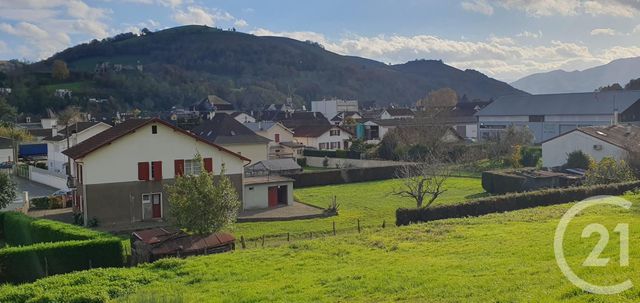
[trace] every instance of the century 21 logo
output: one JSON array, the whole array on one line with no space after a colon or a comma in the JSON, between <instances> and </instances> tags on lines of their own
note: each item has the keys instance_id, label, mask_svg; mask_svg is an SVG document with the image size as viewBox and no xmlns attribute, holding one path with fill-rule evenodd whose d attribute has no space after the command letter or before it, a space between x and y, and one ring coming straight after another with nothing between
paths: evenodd
<instances>
[{"instance_id":1,"label":"century 21 logo","mask_svg":"<svg viewBox=\"0 0 640 303\"><path fill-rule=\"evenodd\" d=\"M554 249L556 261L563 274L576 286L586 291L596 294L617 294L633 287L633 283L628 279L618 284L605 286L595 285L588 282L577 276L570 267L565 258L563 247L564 235L569 224L574 217L587 208L598 205L611 205L621 207L628 210L632 204L631 202L618 197L608 196L600 196L581 201L573 206L564 214L559 223L556 230L554 242ZM588 238L595 234L599 234L600 238L598 242L582 264L583 266L594 267L605 267L611 259L599 257L609 242L610 236L609 232L605 226L596 222L585 227L581 233L582 238ZM620 240L620 266L625 267L629 265L629 225L626 223L619 223L614 229L615 233L619 234Z\"/></svg>"}]
</instances>

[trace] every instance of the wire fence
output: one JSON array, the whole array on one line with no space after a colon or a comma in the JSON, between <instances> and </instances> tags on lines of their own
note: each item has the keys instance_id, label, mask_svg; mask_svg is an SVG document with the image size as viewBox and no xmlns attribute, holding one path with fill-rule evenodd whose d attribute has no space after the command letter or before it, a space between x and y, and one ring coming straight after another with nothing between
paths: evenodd
<instances>
[{"instance_id":1,"label":"wire fence","mask_svg":"<svg viewBox=\"0 0 640 303\"><path fill-rule=\"evenodd\" d=\"M353 223L346 226L344 222L339 226L334 220L327 227L327 229L299 232L292 232L273 234L267 234L257 237L245 238L244 236L240 236L239 240L236 244L236 249L252 249L270 247L275 247L292 243L298 241L309 240L341 235L361 233L365 231L380 231L386 228L395 227L395 224L390 224L385 220L384 220L378 224L371 224L365 225L360 219L356 219Z\"/></svg>"}]
</instances>

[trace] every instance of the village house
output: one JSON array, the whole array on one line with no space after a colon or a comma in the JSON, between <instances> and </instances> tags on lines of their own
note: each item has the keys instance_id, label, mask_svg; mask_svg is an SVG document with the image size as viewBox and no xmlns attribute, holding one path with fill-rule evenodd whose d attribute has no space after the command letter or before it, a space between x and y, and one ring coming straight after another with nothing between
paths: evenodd
<instances>
[{"instance_id":1,"label":"village house","mask_svg":"<svg viewBox=\"0 0 640 303\"><path fill-rule=\"evenodd\" d=\"M289 129L280 123L271 121L258 121L260 122L246 123L244 125L255 133L270 140L269 145L268 159L289 158L296 158L302 155L304 145L301 144L294 141L294 133Z\"/></svg>"},{"instance_id":2,"label":"village house","mask_svg":"<svg viewBox=\"0 0 640 303\"><path fill-rule=\"evenodd\" d=\"M349 147L349 143L352 137L352 135L350 131L340 126L328 124L329 125L319 125L299 126L294 132L294 140L299 143L303 144L304 146L320 150L337 150L342 149L347 150Z\"/></svg>"},{"instance_id":3,"label":"village house","mask_svg":"<svg viewBox=\"0 0 640 303\"><path fill-rule=\"evenodd\" d=\"M67 172L66 168L68 163L68 157L61 153L67 148L67 129L56 130L54 127L54 131L51 136L43 138L43 142L47 143L47 167L49 171L56 173L66 173ZM74 146L88 139L101 132L111 128L111 126L102 122L79 122L69 126L69 138L68 142L70 147Z\"/></svg>"},{"instance_id":4,"label":"village house","mask_svg":"<svg viewBox=\"0 0 640 303\"><path fill-rule=\"evenodd\" d=\"M269 139L256 134L250 129L227 114L221 113L217 113L210 120L206 120L191 130L195 134L213 143L246 157L255 163L256 162L268 159L269 147L269 142L273 139Z\"/></svg>"},{"instance_id":5,"label":"village house","mask_svg":"<svg viewBox=\"0 0 640 303\"><path fill-rule=\"evenodd\" d=\"M466 139L477 140L477 136L478 124L476 114L491 102L459 102L456 106L447 108L440 109L440 110L434 118L435 122L442 123L452 126L457 131L459 135Z\"/></svg>"},{"instance_id":6,"label":"village house","mask_svg":"<svg viewBox=\"0 0 640 303\"><path fill-rule=\"evenodd\" d=\"M600 161L603 157L610 157L618 160L625 159L630 148L636 148L640 147L638 140L640 133L640 127L629 125L612 125L608 126L601 126L581 127L548 140L542 142L542 151L543 165L546 167L558 167L566 164L568 153L575 151L581 151L596 161Z\"/></svg>"},{"instance_id":7,"label":"village house","mask_svg":"<svg viewBox=\"0 0 640 303\"><path fill-rule=\"evenodd\" d=\"M229 115L241 123L247 123L256 122L256 119L252 116L246 113L242 112L234 112Z\"/></svg>"},{"instance_id":8,"label":"village house","mask_svg":"<svg viewBox=\"0 0 640 303\"><path fill-rule=\"evenodd\" d=\"M519 126L525 126L534 134L534 143L539 143L581 127L616 124L618 122L640 122L640 91L609 91L607 92L571 93L559 94L531 95L514 95L501 97L485 107L476 114L478 121L478 140L487 140L497 137L510 125Z\"/></svg>"},{"instance_id":9,"label":"village house","mask_svg":"<svg viewBox=\"0 0 640 303\"><path fill-rule=\"evenodd\" d=\"M165 219L169 212L165 186L174 182L175 177L182 174L196 174L205 170L218 175L224 167L224 173L231 180L242 202L243 192L243 176L244 166L250 162L248 158L172 125L155 117L154 119L131 119L102 132L64 151L63 154L73 159L74 171L74 205L83 213L85 225L93 217L103 226L135 223L141 221ZM203 165L192 158L199 153L203 159ZM266 194L262 199L267 200Z\"/></svg>"},{"instance_id":10,"label":"village house","mask_svg":"<svg viewBox=\"0 0 640 303\"><path fill-rule=\"evenodd\" d=\"M415 117L415 114L411 109L407 108L388 108L381 112L379 119L383 120L394 119L411 119Z\"/></svg>"},{"instance_id":11,"label":"village house","mask_svg":"<svg viewBox=\"0 0 640 303\"><path fill-rule=\"evenodd\" d=\"M347 112L358 112L358 100L353 100L331 99L332 100L311 101L311 112L319 112L323 114L327 118L335 117L337 114Z\"/></svg>"},{"instance_id":12,"label":"village house","mask_svg":"<svg viewBox=\"0 0 640 303\"><path fill-rule=\"evenodd\" d=\"M362 116L357 112L342 112L340 113L339 113L330 120L332 124L337 125L342 125L346 124L351 123L355 124L358 120L362 119Z\"/></svg>"},{"instance_id":13,"label":"village house","mask_svg":"<svg viewBox=\"0 0 640 303\"><path fill-rule=\"evenodd\" d=\"M234 112L235 110L233 105L227 101L215 95L208 95L207 97L191 105L189 110L198 112L203 119L212 119L216 113L225 113L230 114Z\"/></svg>"}]
</instances>

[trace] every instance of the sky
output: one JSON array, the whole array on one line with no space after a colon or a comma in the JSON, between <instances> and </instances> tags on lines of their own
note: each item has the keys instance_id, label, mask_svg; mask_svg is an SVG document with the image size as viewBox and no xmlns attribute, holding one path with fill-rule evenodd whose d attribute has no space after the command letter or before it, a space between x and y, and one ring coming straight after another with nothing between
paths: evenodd
<instances>
[{"instance_id":1,"label":"sky","mask_svg":"<svg viewBox=\"0 0 640 303\"><path fill-rule=\"evenodd\" d=\"M227 28L258 35L271 35L318 42L328 50L341 54L360 56L394 64L416 59L441 59L446 63L462 69L475 69L497 79L509 82L533 73L562 69L569 71L583 69L607 63L614 59L640 56L640 0L441 0L328 0L316 1L282 0L9 0L0 0L0 59L40 60L73 45L107 37L123 32L138 32L143 28L154 30L189 24L197 24Z\"/></svg>"}]
</instances>

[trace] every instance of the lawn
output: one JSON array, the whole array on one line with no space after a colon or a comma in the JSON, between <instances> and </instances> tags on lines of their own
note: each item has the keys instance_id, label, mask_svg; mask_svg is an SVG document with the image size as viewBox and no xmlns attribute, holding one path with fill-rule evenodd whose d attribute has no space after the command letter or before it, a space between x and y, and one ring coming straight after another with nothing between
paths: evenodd
<instances>
[{"instance_id":1,"label":"lawn","mask_svg":"<svg viewBox=\"0 0 640 303\"><path fill-rule=\"evenodd\" d=\"M309 232L332 231L334 220L338 229L345 229L356 230L358 218L362 226L381 226L384 220L389 225L395 225L395 210L400 207L415 207L415 201L409 198L403 198L389 194L393 189L400 186L400 182L396 180L377 181L296 189L294 193L297 200L309 204L325 208L329 205L334 195L340 205L338 216L316 219L276 222L242 223L236 224L232 231L237 237L254 238L264 235L284 234L288 232L296 236L307 237ZM456 203L485 195L479 178L451 178L446 182L447 190L433 205Z\"/></svg>"},{"instance_id":2,"label":"lawn","mask_svg":"<svg viewBox=\"0 0 640 303\"><path fill-rule=\"evenodd\" d=\"M125 269L100 269L42 279L32 284L0 287L0 302L24 302L31 299L35 302L86 302L99 302L114 298L116 302L152 302L152 297L182 302L556 302L638 302L640 293L637 287L613 296L592 295L579 289L566 280L556 265L553 250L554 233L559 219L572 204L565 204L473 218L445 220L398 228L368 229L361 233L298 242L275 248L244 250L225 254L190 258L185 260L171 259L140 267ZM601 206L587 210L571 223L565 237L565 251L569 264L580 277L592 283L615 284L629 278L638 283L640 250L634 249L640 241L640 211L637 197L631 197L635 205L631 211ZM582 229L590 223L601 223L609 229L611 240L601 256L612 258L608 266L585 269L580 266L597 242L599 237L581 238ZM631 262L629 267L618 267L618 237L612 230L620 221L630 225Z\"/></svg>"}]
</instances>

